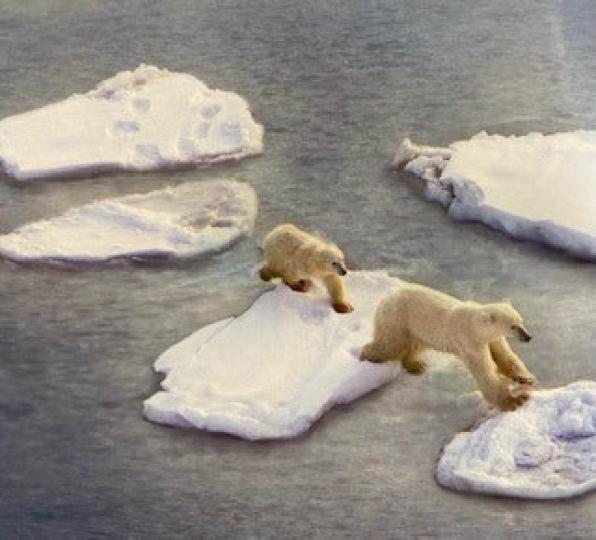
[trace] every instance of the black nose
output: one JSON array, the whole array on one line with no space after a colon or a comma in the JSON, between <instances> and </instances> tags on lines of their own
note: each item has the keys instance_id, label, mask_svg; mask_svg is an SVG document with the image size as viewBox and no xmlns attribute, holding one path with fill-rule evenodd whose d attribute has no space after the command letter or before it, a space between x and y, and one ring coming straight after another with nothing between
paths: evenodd
<instances>
[{"instance_id":1,"label":"black nose","mask_svg":"<svg viewBox=\"0 0 596 540\"><path fill-rule=\"evenodd\" d=\"M528 342L531 341L532 337L524 328L520 326L521 327L517 327L517 331L518 335L520 341L524 342Z\"/></svg>"},{"instance_id":2,"label":"black nose","mask_svg":"<svg viewBox=\"0 0 596 540\"><path fill-rule=\"evenodd\" d=\"M333 262L333 269L334 267L336 273L341 276L345 276L347 274L347 270L344 264L336 261L337 262Z\"/></svg>"}]
</instances>

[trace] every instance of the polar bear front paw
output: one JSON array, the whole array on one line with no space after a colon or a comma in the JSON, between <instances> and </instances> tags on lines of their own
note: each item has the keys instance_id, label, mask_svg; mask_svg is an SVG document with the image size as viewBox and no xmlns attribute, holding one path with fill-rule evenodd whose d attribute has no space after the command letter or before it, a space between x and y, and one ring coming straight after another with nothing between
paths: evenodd
<instances>
[{"instance_id":1,"label":"polar bear front paw","mask_svg":"<svg viewBox=\"0 0 596 540\"><path fill-rule=\"evenodd\" d=\"M536 380L534 376L529 373L525 374L514 374L512 378L513 381L525 386L533 386L536 382Z\"/></svg>"},{"instance_id":2,"label":"polar bear front paw","mask_svg":"<svg viewBox=\"0 0 596 540\"><path fill-rule=\"evenodd\" d=\"M518 390L514 393L510 388L508 388L502 392L498 399L498 403L497 404L500 409L504 411L513 411L518 407L524 404L530 397L530 393L526 390Z\"/></svg>"},{"instance_id":3,"label":"polar bear front paw","mask_svg":"<svg viewBox=\"0 0 596 540\"><path fill-rule=\"evenodd\" d=\"M426 368L426 364L423 361L412 358L407 358L401 361L404 368L409 374L414 375L420 375L424 373Z\"/></svg>"},{"instance_id":4,"label":"polar bear front paw","mask_svg":"<svg viewBox=\"0 0 596 540\"><path fill-rule=\"evenodd\" d=\"M332 304L333 309L338 313L344 314L352 312L354 308L353 307L352 305L346 302L337 302Z\"/></svg>"}]
</instances>

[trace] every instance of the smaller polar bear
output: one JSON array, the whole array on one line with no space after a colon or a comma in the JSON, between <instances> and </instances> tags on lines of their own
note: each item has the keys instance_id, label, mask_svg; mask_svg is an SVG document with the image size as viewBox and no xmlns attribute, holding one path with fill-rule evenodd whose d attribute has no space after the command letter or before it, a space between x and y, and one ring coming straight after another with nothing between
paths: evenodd
<instances>
[{"instance_id":1,"label":"smaller polar bear","mask_svg":"<svg viewBox=\"0 0 596 540\"><path fill-rule=\"evenodd\" d=\"M523 363L508 345L507 338L514 337L527 343L531 339L518 312L509 303L480 304L473 302L464 302L435 290L419 285L407 284L399 289L390 293L380 302L375 313L373 341L364 347L360 359L375 362L384 362L390 360L400 360L407 371L413 374L421 374L425 367L419 356L424 349L432 349L456 355L463 361L472 374L486 400L504 410L512 410L530 398L526 388L514 394L511 387L512 380L527 387L536 381Z\"/></svg>"},{"instance_id":2,"label":"smaller polar bear","mask_svg":"<svg viewBox=\"0 0 596 540\"><path fill-rule=\"evenodd\" d=\"M292 289L299 292L307 292L313 284L311 278L318 278L323 282L330 296L334 310L339 313L350 313L354 308L347 302L345 288L341 276L345 276L347 272L342 251L335 245L324 241L303 231L291 224L284 224L276 227L266 236L263 243L264 257L264 262L259 274L263 280L268 281L273 278L280 278Z\"/></svg>"}]
</instances>

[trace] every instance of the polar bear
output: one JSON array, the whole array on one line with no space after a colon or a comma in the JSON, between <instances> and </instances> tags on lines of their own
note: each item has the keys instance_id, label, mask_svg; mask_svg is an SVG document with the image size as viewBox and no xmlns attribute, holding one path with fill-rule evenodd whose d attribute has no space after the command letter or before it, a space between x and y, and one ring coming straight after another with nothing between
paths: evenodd
<instances>
[{"instance_id":1,"label":"polar bear","mask_svg":"<svg viewBox=\"0 0 596 540\"><path fill-rule=\"evenodd\" d=\"M473 302L464 302L435 290L415 284L407 284L382 299L375 312L373 341L364 347L360 359L375 362L399 360L407 371L414 374L421 374L425 367L419 356L422 351L428 348L456 355L463 361L472 374L486 400L504 410L514 409L529 398L527 388L536 380L509 346L506 338L513 337L527 343L531 338L524 326L522 318L509 303L480 304ZM512 380L523 385L519 392L513 393L511 387Z\"/></svg>"},{"instance_id":2,"label":"polar bear","mask_svg":"<svg viewBox=\"0 0 596 540\"><path fill-rule=\"evenodd\" d=\"M266 236L263 243L264 257L263 265L260 271L260 276L263 280L268 281L273 278L280 278L292 289L299 292L307 292L312 285L312 278L320 279L324 284L330 296L334 310L339 313L350 313L353 309L346 299L346 291L342 278L347 272L342 251L335 245L324 241L303 231L291 224L284 224L276 227Z\"/></svg>"}]
</instances>

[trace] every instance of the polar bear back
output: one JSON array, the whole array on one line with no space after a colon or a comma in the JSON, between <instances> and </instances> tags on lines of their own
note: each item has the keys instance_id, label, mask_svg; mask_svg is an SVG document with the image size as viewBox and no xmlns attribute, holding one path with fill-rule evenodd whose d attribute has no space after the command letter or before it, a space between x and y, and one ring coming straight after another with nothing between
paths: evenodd
<instances>
[{"instance_id":1,"label":"polar bear back","mask_svg":"<svg viewBox=\"0 0 596 540\"><path fill-rule=\"evenodd\" d=\"M284 273L300 274L300 277L320 277L333 272L328 258L330 254L339 260L343 260L343 252L334 244L324 241L316 236L303 231L294 225L290 224L284 224L276 227L264 238L263 246L265 263L276 271Z\"/></svg>"},{"instance_id":2,"label":"polar bear back","mask_svg":"<svg viewBox=\"0 0 596 540\"><path fill-rule=\"evenodd\" d=\"M466 322L456 316L458 328L454 328L454 315L461 310L456 310L465 303L447 294L416 284L405 284L401 288L392 292L383 299L379 305L375 319L376 325L383 326L390 325L398 327L432 348L443 350L452 350L454 334L465 330L460 325Z\"/></svg>"}]
</instances>

